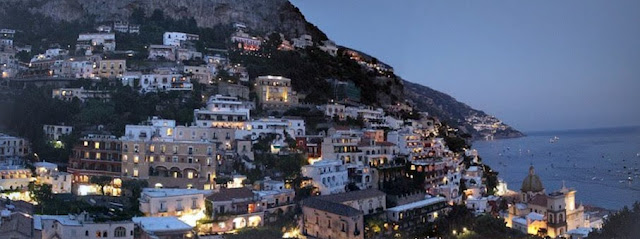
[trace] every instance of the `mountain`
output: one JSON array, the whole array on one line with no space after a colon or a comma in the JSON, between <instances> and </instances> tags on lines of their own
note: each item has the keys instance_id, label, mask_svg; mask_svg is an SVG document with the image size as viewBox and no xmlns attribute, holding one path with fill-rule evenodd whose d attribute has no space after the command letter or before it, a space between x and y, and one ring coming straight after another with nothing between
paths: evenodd
<instances>
[{"instance_id":1,"label":"mountain","mask_svg":"<svg viewBox=\"0 0 640 239\"><path fill-rule=\"evenodd\" d=\"M427 112L431 115L443 119L449 123L457 126L477 139L492 139L521 137L525 135L506 124L495 117L487 114L482 111L474 109L467 105L446 94L416 83L414 83L404 80L404 89L405 99L421 111Z\"/></svg>"},{"instance_id":2,"label":"mountain","mask_svg":"<svg viewBox=\"0 0 640 239\"><path fill-rule=\"evenodd\" d=\"M271 32L281 32L289 39L304 34L311 35L316 44L329 38L314 25L308 22L298 8L286 0L112 0L0 0L0 27L15 27L22 24L23 29L17 28L21 33L26 29L40 29L39 33L24 38L32 42L36 39L43 39L36 44L47 44L56 43L73 45L78 32L92 28L94 23L133 20L141 15L153 18L167 17L187 24L174 26L173 30L179 30L193 22L199 28L220 29L215 27L226 26L240 22L245 24L254 34L264 36ZM250 59L240 55L242 63L247 65L250 74L281 74L292 78L294 89L319 101L326 99L327 84L323 79L334 78L351 81L362 90L363 102L371 105L384 106L407 101L416 108L460 128L464 132L471 134L475 139L517 137L524 135L498 119L479 110L474 109L446 94L421 85L404 80L389 71L379 72L370 68L366 71L359 72L360 66L365 67L371 64L385 68L391 67L372 56L356 51L362 58L359 65L352 62L349 58L333 60L313 50L308 50L297 55L273 55L273 59L281 59L283 62L268 62L261 59ZM51 26L51 21L70 24L59 26ZM46 26L61 30L52 32ZM147 28L158 30L157 25ZM273 66L264 67L265 63ZM27 19L29 14L32 20Z\"/></svg>"}]
</instances>

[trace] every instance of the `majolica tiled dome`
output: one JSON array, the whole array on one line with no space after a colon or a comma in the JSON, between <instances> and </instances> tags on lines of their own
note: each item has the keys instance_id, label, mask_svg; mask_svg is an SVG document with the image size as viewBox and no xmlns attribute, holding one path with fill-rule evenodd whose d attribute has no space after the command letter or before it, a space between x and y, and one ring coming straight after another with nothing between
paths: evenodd
<instances>
[{"instance_id":1,"label":"majolica tiled dome","mask_svg":"<svg viewBox=\"0 0 640 239\"><path fill-rule=\"evenodd\" d=\"M521 189L522 192L532 192L536 193L538 192L542 192L544 189L543 185L538 175L535 174L533 165L531 166L529 170L529 174L528 176L524 178Z\"/></svg>"}]
</instances>

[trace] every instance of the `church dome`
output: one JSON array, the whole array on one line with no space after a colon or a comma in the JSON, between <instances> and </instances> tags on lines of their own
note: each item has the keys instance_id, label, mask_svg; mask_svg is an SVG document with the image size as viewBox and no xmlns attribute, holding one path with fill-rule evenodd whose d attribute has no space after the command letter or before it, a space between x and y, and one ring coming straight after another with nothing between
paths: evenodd
<instances>
[{"instance_id":1,"label":"church dome","mask_svg":"<svg viewBox=\"0 0 640 239\"><path fill-rule=\"evenodd\" d=\"M529 174L528 176L524 178L521 189L522 192L532 192L536 193L538 192L542 192L544 189L543 185L538 175L535 174L533 165L531 166L529 170Z\"/></svg>"}]
</instances>

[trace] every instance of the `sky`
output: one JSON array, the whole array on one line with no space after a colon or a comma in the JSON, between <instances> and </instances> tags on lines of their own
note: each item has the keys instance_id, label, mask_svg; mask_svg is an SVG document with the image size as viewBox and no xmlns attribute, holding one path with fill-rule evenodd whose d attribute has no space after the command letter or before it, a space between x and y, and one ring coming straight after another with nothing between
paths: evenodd
<instances>
[{"instance_id":1,"label":"sky","mask_svg":"<svg viewBox=\"0 0 640 239\"><path fill-rule=\"evenodd\" d=\"M396 74L407 80L425 85L451 95L460 101L494 116L522 131L593 128L640 125L640 1L634 0L599 1L589 0L542 1L436 1L414 0L392 1L369 0L365 1L347 0L292 0L310 22L316 25L338 44L363 51L394 67Z\"/></svg>"}]
</instances>

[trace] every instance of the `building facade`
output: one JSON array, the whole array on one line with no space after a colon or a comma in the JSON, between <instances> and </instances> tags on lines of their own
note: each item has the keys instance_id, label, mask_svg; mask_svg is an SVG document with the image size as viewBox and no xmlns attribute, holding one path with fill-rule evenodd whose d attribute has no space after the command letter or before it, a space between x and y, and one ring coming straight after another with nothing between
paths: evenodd
<instances>
[{"instance_id":1,"label":"building facade","mask_svg":"<svg viewBox=\"0 0 640 239\"><path fill-rule=\"evenodd\" d=\"M311 197L302 202L302 234L320 239L364 239L364 217L361 211L351 207L338 203L323 200Z\"/></svg>"},{"instance_id":2,"label":"building facade","mask_svg":"<svg viewBox=\"0 0 640 239\"><path fill-rule=\"evenodd\" d=\"M73 175L75 182L84 183L88 183L91 176L104 176L119 177L121 173L121 168L122 164L121 157L121 143L114 135L104 135L90 134L80 139L80 142L73 147L68 166L67 171Z\"/></svg>"},{"instance_id":3,"label":"building facade","mask_svg":"<svg viewBox=\"0 0 640 239\"><path fill-rule=\"evenodd\" d=\"M296 92L292 90L291 79L280 76L259 76L256 80L256 91L259 104L264 108L269 109L285 109L298 104L298 98Z\"/></svg>"}]
</instances>

